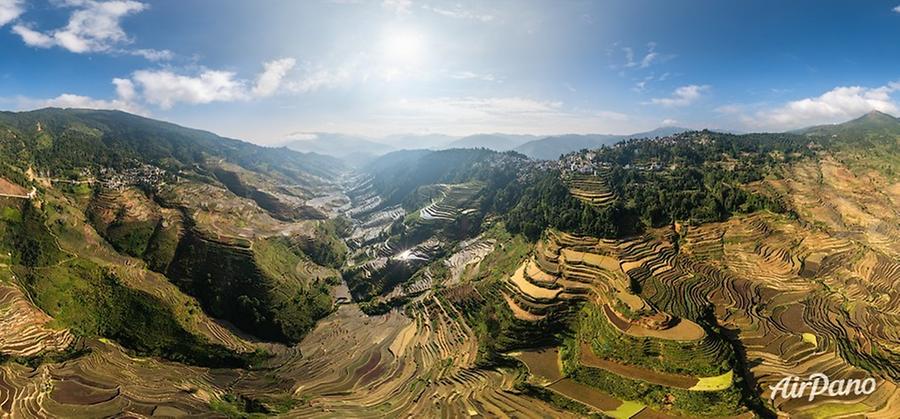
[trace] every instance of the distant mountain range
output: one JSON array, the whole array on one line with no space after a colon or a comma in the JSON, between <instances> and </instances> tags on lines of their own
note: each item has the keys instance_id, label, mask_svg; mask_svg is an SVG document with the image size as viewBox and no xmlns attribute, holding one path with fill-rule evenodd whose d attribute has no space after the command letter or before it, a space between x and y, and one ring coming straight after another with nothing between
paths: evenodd
<instances>
[{"instance_id":1,"label":"distant mountain range","mask_svg":"<svg viewBox=\"0 0 900 419\"><path fill-rule=\"evenodd\" d=\"M680 133L689 129L674 127L663 127L651 131L626 135L588 134L570 134L554 136L523 135L498 133L478 134L462 137L457 137L440 134L398 134L376 139L360 136L329 133L314 133L302 134L305 138L295 138L282 145L296 151L317 153L338 157L350 162L362 162L367 159L385 154L392 151L407 149L427 149L434 150L464 148L483 148L500 152L513 150L535 159L550 160L558 158L560 155L587 148L595 148L616 143L625 139L664 136Z\"/></svg>"},{"instance_id":2,"label":"distant mountain range","mask_svg":"<svg viewBox=\"0 0 900 419\"><path fill-rule=\"evenodd\" d=\"M584 149L591 149L614 144L623 140L634 138L649 138L666 136L688 131L690 129L675 127L662 127L651 131L625 135L588 134L584 135L572 134L548 137L525 143L514 150L535 159L548 160L558 159L560 155Z\"/></svg>"},{"instance_id":3,"label":"distant mountain range","mask_svg":"<svg viewBox=\"0 0 900 419\"><path fill-rule=\"evenodd\" d=\"M445 148L484 148L500 152L512 150L530 142L540 139L543 137L532 135L517 135L495 133L491 134L477 134L468 136L457 140L448 144Z\"/></svg>"},{"instance_id":4,"label":"distant mountain range","mask_svg":"<svg viewBox=\"0 0 900 419\"><path fill-rule=\"evenodd\" d=\"M350 163L362 163L372 158L397 150L425 149L436 150L462 148L482 148L501 152L513 150L537 160L555 160L561 155L584 149L592 149L614 144L627 139L660 137L674 135L691 129L667 126L644 132L620 135L604 134L570 134L547 136L506 134L501 133L479 134L461 137L438 134L401 134L378 138L329 133L306 134L309 138L291 140L283 145L295 151L310 152L338 157ZM900 135L900 119L878 111L873 111L856 119L840 124L815 126L792 131L798 134L833 136L871 135L876 134Z\"/></svg>"},{"instance_id":5,"label":"distant mountain range","mask_svg":"<svg viewBox=\"0 0 900 419\"><path fill-rule=\"evenodd\" d=\"M835 136L848 137L856 137L876 135L884 135L895 136L900 135L900 119L885 113L878 111L872 111L860 117L840 124L822 125L810 127L794 131L794 133L809 135Z\"/></svg>"}]
</instances>

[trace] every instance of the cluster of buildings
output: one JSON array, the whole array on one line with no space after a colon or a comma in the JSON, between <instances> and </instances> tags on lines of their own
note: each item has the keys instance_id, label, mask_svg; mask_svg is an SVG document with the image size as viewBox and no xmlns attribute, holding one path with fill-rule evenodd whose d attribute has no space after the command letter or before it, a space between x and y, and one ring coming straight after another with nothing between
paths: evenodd
<instances>
[{"instance_id":1,"label":"cluster of buildings","mask_svg":"<svg viewBox=\"0 0 900 419\"><path fill-rule=\"evenodd\" d=\"M133 186L137 186L143 188L154 189L163 186L167 183L176 181L177 177L158 167L146 164L140 164L140 165L120 171L105 167L100 169L98 179L98 183L107 188L120 191Z\"/></svg>"}]
</instances>

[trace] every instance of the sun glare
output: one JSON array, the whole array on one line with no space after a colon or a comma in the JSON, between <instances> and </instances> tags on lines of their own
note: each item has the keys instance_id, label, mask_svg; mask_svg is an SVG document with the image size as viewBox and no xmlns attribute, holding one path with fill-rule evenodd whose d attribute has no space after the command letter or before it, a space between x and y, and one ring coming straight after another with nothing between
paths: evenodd
<instances>
[{"instance_id":1,"label":"sun glare","mask_svg":"<svg viewBox=\"0 0 900 419\"><path fill-rule=\"evenodd\" d=\"M410 66L418 64L422 61L425 51L425 41L423 36L419 33L413 30L407 29L396 29L388 31L383 40L383 54L385 61L393 65L402 66Z\"/></svg>"}]
</instances>

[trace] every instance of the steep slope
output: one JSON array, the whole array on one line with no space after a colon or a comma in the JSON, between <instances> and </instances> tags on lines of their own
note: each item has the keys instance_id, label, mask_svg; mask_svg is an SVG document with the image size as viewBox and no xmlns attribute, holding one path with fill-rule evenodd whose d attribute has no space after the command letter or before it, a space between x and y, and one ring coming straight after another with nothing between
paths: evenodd
<instances>
[{"instance_id":1,"label":"steep slope","mask_svg":"<svg viewBox=\"0 0 900 419\"><path fill-rule=\"evenodd\" d=\"M262 147L238 140L223 138L209 132L196 130L117 111L48 108L29 112L0 112L0 126L6 127L4 134L12 136L13 141L4 141L2 152L6 156L17 156L33 162L37 168L51 169L58 172L79 167L119 167L131 159L175 170L201 165L208 159L225 159L249 169L310 184L318 182L320 177L332 177L340 168L340 162L331 158L294 152L286 150Z\"/></svg>"},{"instance_id":2,"label":"steep slope","mask_svg":"<svg viewBox=\"0 0 900 419\"><path fill-rule=\"evenodd\" d=\"M886 175L890 179L896 179L900 174L896 168L900 165L900 157L897 152L900 147L900 119L878 111L872 111L867 114L853 120L840 124L811 127L798 131L804 135L818 138L818 141L839 152L839 155L851 169L858 173L873 171Z\"/></svg>"},{"instance_id":3,"label":"steep slope","mask_svg":"<svg viewBox=\"0 0 900 419\"><path fill-rule=\"evenodd\" d=\"M24 189L35 188L34 196L4 201L2 211L11 221L6 227L4 248L21 248L5 264L16 270L34 301L81 336L117 338L123 346L145 353L194 362L225 363L202 355L217 348L204 346L209 339L219 339L230 347L249 349L205 315L223 318L264 339L295 343L334 307L330 292L338 273L315 263L314 259L339 264L341 256L310 248L307 243L330 243L336 233L322 213L306 204L338 187L333 181L344 168L336 159L259 146L120 112L108 111L46 109L32 112L0 114L0 172ZM38 223L15 206L21 199L48 214ZM122 327L144 315L153 323L131 334L122 332ZM72 301L80 294L114 298L87 301L81 306ZM52 257L55 247L66 248L70 258ZM104 323L103 310L111 310L116 324ZM60 229L46 234L33 234L43 228ZM134 310L119 310L118 303L134 306ZM174 337L159 334L171 328ZM238 357L229 363L244 365Z\"/></svg>"},{"instance_id":4,"label":"steep slope","mask_svg":"<svg viewBox=\"0 0 900 419\"><path fill-rule=\"evenodd\" d=\"M382 156L347 179L349 204L338 210L347 220L280 220L253 199L249 189L273 191L293 185L232 162L205 160L165 181L110 190L111 185L29 180L28 170L5 176L24 190L37 186L37 199L0 197L0 265L0 309L14 320L0 325L0 351L7 355L59 350L77 334L85 351L22 359L0 359L0 416L113 417L124 414L147 416L423 417L494 416L551 417L895 417L900 406L897 290L900 184L878 172L849 170L856 158L890 166L900 148L873 149L870 144L889 144L894 138L860 129L859 138L788 134L735 135L703 131L619 143L601 149L571 152L558 161L533 161L517 153L470 149L399 151ZM770 399L771 387L783 378L821 372L834 379L874 377L873 394ZM169 224L178 249L155 273L124 253L147 254L145 222L165 223L168 210L181 220ZM137 356L134 352L204 365L229 365L181 358L185 353L238 355L253 368L204 368ZM292 344L250 344L215 326L206 313L225 318L248 333ZM358 299L333 309L325 290L335 278L341 265L347 292ZM345 231L350 254L346 263L336 231ZM272 358L258 360L250 351L261 346ZM52 321L29 305L32 301L54 317ZM9 338L21 330L30 330L21 340Z\"/></svg>"}]
</instances>

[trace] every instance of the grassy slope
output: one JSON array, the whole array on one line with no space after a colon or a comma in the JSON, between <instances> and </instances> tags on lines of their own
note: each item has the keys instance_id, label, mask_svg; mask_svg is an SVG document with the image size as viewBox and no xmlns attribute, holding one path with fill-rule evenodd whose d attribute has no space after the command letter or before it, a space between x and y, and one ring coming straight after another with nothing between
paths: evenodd
<instances>
[{"instance_id":1,"label":"grassy slope","mask_svg":"<svg viewBox=\"0 0 900 419\"><path fill-rule=\"evenodd\" d=\"M327 285L318 281L297 269L306 261L292 250L284 239L270 239L255 241L252 249L234 247L206 240L190 232L179 245L175 258L167 274L181 289L197 298L211 315L229 320L242 329L262 338L286 342L298 342L317 320L331 311L331 298Z\"/></svg>"},{"instance_id":2,"label":"grassy slope","mask_svg":"<svg viewBox=\"0 0 900 419\"><path fill-rule=\"evenodd\" d=\"M8 215L0 225L4 233L2 243L12 254L9 261L20 282L36 305L52 316L59 327L69 328L80 337L105 337L115 339L125 347L142 354L159 356L174 360L213 366L243 366L252 361L251 356L239 355L188 332L181 324L172 308L155 296L128 287L110 270L82 257L68 254L59 248L53 232L48 226L48 211L56 211L62 204L43 204L44 208L38 208L30 202L17 201L18 206L5 203L2 212Z\"/></svg>"}]
</instances>

